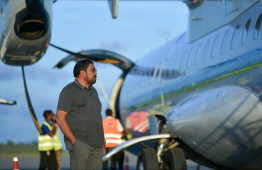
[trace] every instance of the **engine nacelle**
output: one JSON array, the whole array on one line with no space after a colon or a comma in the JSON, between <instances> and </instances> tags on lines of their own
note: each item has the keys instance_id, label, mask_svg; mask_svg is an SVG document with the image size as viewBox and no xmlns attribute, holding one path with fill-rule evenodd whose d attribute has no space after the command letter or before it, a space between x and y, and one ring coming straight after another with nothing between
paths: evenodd
<instances>
[{"instance_id":1,"label":"engine nacelle","mask_svg":"<svg viewBox=\"0 0 262 170\"><path fill-rule=\"evenodd\" d=\"M45 53L49 45L51 37L51 25L52 1L40 0L9 0L5 5L2 10L2 15L1 44L1 59L5 64L18 66L25 65L30 65L38 61Z\"/></svg>"}]
</instances>

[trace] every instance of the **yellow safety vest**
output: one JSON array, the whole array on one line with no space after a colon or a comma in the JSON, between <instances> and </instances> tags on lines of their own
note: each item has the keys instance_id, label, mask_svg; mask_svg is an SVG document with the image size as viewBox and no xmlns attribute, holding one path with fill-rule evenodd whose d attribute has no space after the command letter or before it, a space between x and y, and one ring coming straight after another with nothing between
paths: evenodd
<instances>
[{"instance_id":1,"label":"yellow safety vest","mask_svg":"<svg viewBox=\"0 0 262 170\"><path fill-rule=\"evenodd\" d=\"M41 151L48 151L54 149L54 139L47 134L45 135L41 135L38 131L38 150ZM47 126L50 131L54 130L53 129L53 127L46 121L44 121L43 124Z\"/></svg>"},{"instance_id":2,"label":"yellow safety vest","mask_svg":"<svg viewBox=\"0 0 262 170\"><path fill-rule=\"evenodd\" d=\"M59 130L57 128L56 133L53 137L54 143L54 150L57 151L62 149L62 144L60 138Z\"/></svg>"}]
</instances>

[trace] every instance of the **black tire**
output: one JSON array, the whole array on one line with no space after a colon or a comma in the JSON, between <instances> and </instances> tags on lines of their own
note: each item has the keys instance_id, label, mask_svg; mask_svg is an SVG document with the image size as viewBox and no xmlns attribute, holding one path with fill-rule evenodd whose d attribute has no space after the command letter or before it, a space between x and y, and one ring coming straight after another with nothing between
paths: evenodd
<instances>
[{"instance_id":1,"label":"black tire","mask_svg":"<svg viewBox=\"0 0 262 170\"><path fill-rule=\"evenodd\" d=\"M146 148L142 149L138 156L136 169L139 170L157 170L159 169L159 165L156 153L157 152L153 149L149 148Z\"/></svg>"},{"instance_id":2,"label":"black tire","mask_svg":"<svg viewBox=\"0 0 262 170\"><path fill-rule=\"evenodd\" d=\"M187 170L187 166L186 161L184 154L185 153L181 150L183 149L177 148L172 148L165 152L164 157L164 169L171 170Z\"/></svg>"}]
</instances>

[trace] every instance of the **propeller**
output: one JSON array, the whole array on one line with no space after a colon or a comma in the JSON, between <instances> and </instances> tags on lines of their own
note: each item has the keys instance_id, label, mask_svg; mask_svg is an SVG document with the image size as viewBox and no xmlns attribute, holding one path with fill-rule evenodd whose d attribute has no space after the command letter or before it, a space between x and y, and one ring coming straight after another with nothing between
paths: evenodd
<instances>
[{"instance_id":1,"label":"propeller","mask_svg":"<svg viewBox=\"0 0 262 170\"><path fill-rule=\"evenodd\" d=\"M68 62L73 61L78 61L78 60L83 58L95 61L96 62L98 62L110 64L114 65L119 68L125 72L127 72L132 68L134 64L132 61L125 57L117 53L111 51L105 50L87 50L81 51L77 53L73 52L63 48L57 46L52 44L49 45L51 46L67 53L69 54L71 54L60 61L55 65L55 67L60 68L64 67Z\"/></svg>"}]
</instances>

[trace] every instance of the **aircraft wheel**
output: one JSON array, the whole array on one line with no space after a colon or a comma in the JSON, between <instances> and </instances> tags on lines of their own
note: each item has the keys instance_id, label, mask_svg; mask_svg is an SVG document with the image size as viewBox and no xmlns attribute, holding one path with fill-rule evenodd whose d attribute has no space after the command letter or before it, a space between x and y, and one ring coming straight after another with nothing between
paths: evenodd
<instances>
[{"instance_id":1,"label":"aircraft wheel","mask_svg":"<svg viewBox=\"0 0 262 170\"><path fill-rule=\"evenodd\" d=\"M164 160L163 158L164 164L164 169L171 170L187 170L187 166L186 161L184 154L185 153L181 150L183 149L177 148L174 148L170 149L164 153Z\"/></svg>"},{"instance_id":2,"label":"aircraft wheel","mask_svg":"<svg viewBox=\"0 0 262 170\"><path fill-rule=\"evenodd\" d=\"M154 169L155 170L159 169L159 165L157 157L156 152L154 149L148 148L144 148L144 150L143 148L139 154L137 161L137 165L136 169L139 170L150 170Z\"/></svg>"}]
</instances>

